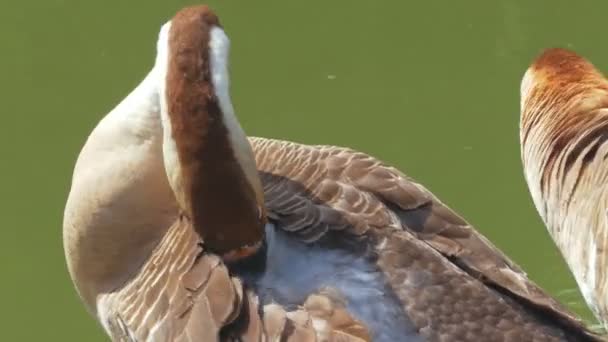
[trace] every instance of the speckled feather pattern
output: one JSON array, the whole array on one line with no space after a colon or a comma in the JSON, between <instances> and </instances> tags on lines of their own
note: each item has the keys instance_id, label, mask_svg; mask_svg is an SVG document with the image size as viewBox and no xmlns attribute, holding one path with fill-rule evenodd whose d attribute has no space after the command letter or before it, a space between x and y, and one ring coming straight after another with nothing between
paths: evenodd
<instances>
[{"instance_id":1,"label":"speckled feather pattern","mask_svg":"<svg viewBox=\"0 0 608 342\"><path fill-rule=\"evenodd\" d=\"M323 236L329 231L337 231L350 236L364 236L369 239L372 251L377 257L377 264L383 271L394 292L400 299L409 318L426 338L449 341L465 329L462 340L475 340L484 336L498 337L513 336L513 340L527 336L531 339L546 340L559 339L552 328L539 323L530 313L537 309L544 318L575 331L582 329L582 325L559 304L528 279L521 270L464 220L441 202L424 187L399 171L366 154L345 148L330 146L310 146L270 139L251 138L257 163L261 173L270 216L280 220L277 226L310 242ZM496 288L517 300L512 301L489 288Z\"/></svg>"},{"instance_id":2,"label":"speckled feather pattern","mask_svg":"<svg viewBox=\"0 0 608 342\"><path fill-rule=\"evenodd\" d=\"M564 256L587 302L598 318L606 324L608 320L608 274L605 270L608 265L608 229L607 225L608 181L608 143L608 81L593 65L573 52L563 49L549 49L539 56L527 71L522 81L521 94L521 117L520 132L522 156L526 178L533 200L552 237Z\"/></svg>"},{"instance_id":3,"label":"speckled feather pattern","mask_svg":"<svg viewBox=\"0 0 608 342\"><path fill-rule=\"evenodd\" d=\"M578 321L528 279L522 272L463 220L440 202L426 189L396 170L365 154L337 147L311 146L260 138L251 138L263 183L269 215L281 235L301 245L285 255L291 258L307 256L311 249L332 257L341 256L361 269L339 281L318 281L318 286L300 286L285 278L280 283L268 282L266 287L282 286L283 293L290 285L300 292L297 297L268 296L268 292L243 285L246 281L230 275L226 268L216 257L202 253L198 238L185 219L175 223L139 275L127 286L102 300L114 310L109 323L115 340L153 341L155 335L163 340L184 341L226 339L242 337L247 341L262 341L264 335L279 336L288 341L388 341L395 337L389 329L392 322L371 322L365 308L357 307L357 294L348 291L374 291L381 298L394 300L397 306L389 307L403 323L398 331L414 340L439 341L576 341L595 340ZM269 248L273 260L281 258L281 243L269 238ZM280 267L270 260L268 274L280 271ZM327 270L336 265L345 266L337 259L327 261ZM352 280L358 277L370 280L365 286ZM313 273L319 268L311 263L310 269L299 270ZM311 290L307 296L301 288Z\"/></svg>"},{"instance_id":4,"label":"speckled feather pattern","mask_svg":"<svg viewBox=\"0 0 608 342\"><path fill-rule=\"evenodd\" d=\"M281 306L272 303L261 307L256 295L244 287L242 281L230 275L228 270L216 256L202 253L198 237L188 222L181 219L172 226L148 263L143 267L139 276L121 290L106 296L102 300L103 304L113 309L106 323L114 341L198 341L235 340L254 341L275 340L300 342L317 341L369 341L369 335L366 329L347 312L342 302L322 293L312 293L293 310L287 311Z\"/></svg>"}]
</instances>

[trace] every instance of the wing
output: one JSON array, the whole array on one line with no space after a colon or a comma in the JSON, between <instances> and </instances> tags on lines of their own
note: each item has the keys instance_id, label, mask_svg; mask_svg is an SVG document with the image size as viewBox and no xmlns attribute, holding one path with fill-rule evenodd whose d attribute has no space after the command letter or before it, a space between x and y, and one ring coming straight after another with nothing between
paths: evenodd
<instances>
[{"instance_id":1,"label":"wing","mask_svg":"<svg viewBox=\"0 0 608 342\"><path fill-rule=\"evenodd\" d=\"M198 236L186 219L181 218L170 228L151 258L144 266L136 279L119 291L108 295L100 301L101 305L110 309L106 319L101 319L114 341L178 341L182 342L207 341L275 341L300 342L328 341L362 342L370 340L366 328L351 316L340 302L323 293L311 294L299 309L289 312L277 305L272 304L260 307L257 297L243 285L239 279L230 275L228 270L218 257L204 253Z\"/></svg>"},{"instance_id":2,"label":"wing","mask_svg":"<svg viewBox=\"0 0 608 342\"><path fill-rule=\"evenodd\" d=\"M269 215L277 225L307 243L315 243L330 235L356 237L370 243L379 269L386 275L386 280L419 332L429 340L491 340L588 341L599 340L555 301L530 281L520 269L511 262L461 218L440 202L427 190L398 171L362 153L336 147L308 146L266 139L251 138L263 182ZM105 296L99 301L102 323L115 341L314 341L372 341L368 329L347 311L344 304L327 293L312 293L296 311L289 311L276 304L260 305L258 298L213 255L204 253L200 238L184 218L180 218L167 232L161 242L135 279L118 291Z\"/></svg>"},{"instance_id":3,"label":"wing","mask_svg":"<svg viewBox=\"0 0 608 342\"><path fill-rule=\"evenodd\" d=\"M424 335L431 338L438 333L455 337L462 333L462 328L488 330L487 336L498 334L515 336L526 329L534 336L560 336L575 340L595 340L595 336L561 305L530 280L525 273L463 219L434 196L430 191L395 169L365 154L348 149L330 146L309 146L289 142L259 138L250 138L263 182L269 216L281 228L308 243L319 241L330 233L342 232L346 236L362 237L372 242L374 250L378 255L378 265L404 306L404 310ZM499 322L508 322L514 326L500 328Z\"/></svg>"}]
</instances>

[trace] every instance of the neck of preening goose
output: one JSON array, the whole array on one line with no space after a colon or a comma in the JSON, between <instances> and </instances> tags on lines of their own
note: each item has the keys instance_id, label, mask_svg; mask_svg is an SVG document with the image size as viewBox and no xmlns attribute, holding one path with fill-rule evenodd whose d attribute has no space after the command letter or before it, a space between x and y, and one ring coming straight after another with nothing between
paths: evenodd
<instances>
[{"instance_id":1,"label":"neck of preening goose","mask_svg":"<svg viewBox=\"0 0 608 342\"><path fill-rule=\"evenodd\" d=\"M169 181L184 215L190 219L195 229L203 239L206 249L222 256L226 259L237 259L251 254L260 246L263 239L265 219L263 207L263 193L250 144L235 116L228 92L228 60L229 41L217 18L205 5L183 9L162 30L159 45L159 58L157 62L163 70L161 84L161 108L163 128L163 150L165 166Z\"/></svg>"},{"instance_id":2,"label":"neck of preening goose","mask_svg":"<svg viewBox=\"0 0 608 342\"><path fill-rule=\"evenodd\" d=\"M65 254L70 275L79 293L89 310L97 315L96 306L99 295L112 292L134 277L176 217L177 208L163 168L161 152L161 131L157 75L154 69L125 99L103 118L89 136L80 153L74 170L71 187L64 213L63 236Z\"/></svg>"},{"instance_id":3,"label":"neck of preening goose","mask_svg":"<svg viewBox=\"0 0 608 342\"><path fill-rule=\"evenodd\" d=\"M608 318L608 229L607 225L608 173L608 82L590 63L572 52L561 49L551 49L543 53L527 71L522 82L521 101L520 139L526 179L535 204L549 231L570 267L587 302L598 317L605 322Z\"/></svg>"}]
</instances>

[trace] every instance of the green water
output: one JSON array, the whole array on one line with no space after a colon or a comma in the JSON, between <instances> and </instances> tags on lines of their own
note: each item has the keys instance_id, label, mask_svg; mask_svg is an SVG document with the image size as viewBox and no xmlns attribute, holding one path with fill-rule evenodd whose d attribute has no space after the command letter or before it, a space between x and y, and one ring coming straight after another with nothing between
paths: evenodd
<instances>
[{"instance_id":1,"label":"green water","mask_svg":"<svg viewBox=\"0 0 608 342\"><path fill-rule=\"evenodd\" d=\"M229 1L211 1L232 40L233 102L248 134L289 139L302 142L345 145L369 152L397 166L429 187L528 271L531 277L585 318L590 319L574 283L536 213L525 186L519 158L518 133L519 80L530 61L542 48L556 45L574 48L607 71L608 49L603 47L605 14L608 2L579 2L550 0L452 1ZM0 313L3 341L105 341L104 335L79 302L66 272L61 242L61 219L75 157L95 123L134 87L152 65L158 27L180 7L194 2L174 1L106 1L48 0L33 2L4 1L0 3L0 97L3 107L0 140L3 232L0 253Z\"/></svg>"}]
</instances>

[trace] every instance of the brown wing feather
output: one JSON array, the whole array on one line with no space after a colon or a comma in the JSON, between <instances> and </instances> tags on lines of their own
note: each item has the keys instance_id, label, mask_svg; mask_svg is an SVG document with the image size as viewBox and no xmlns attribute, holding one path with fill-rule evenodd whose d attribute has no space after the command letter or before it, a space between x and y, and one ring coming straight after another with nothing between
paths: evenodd
<instances>
[{"instance_id":1,"label":"brown wing feather","mask_svg":"<svg viewBox=\"0 0 608 342\"><path fill-rule=\"evenodd\" d=\"M114 341L181 341L185 342L204 341L277 341L298 342L331 341L359 342L370 340L365 328L349 314L339 302L322 293L312 294L299 310L289 313L277 305L268 305L260 308L257 297L245 288L239 279L231 276L223 263L214 255L203 253L199 238L189 222L182 218L171 227L149 261L143 266L139 276L121 290L107 296L103 301L111 310L106 322ZM316 326L312 324L313 318L326 323Z\"/></svg>"},{"instance_id":2,"label":"brown wing feather","mask_svg":"<svg viewBox=\"0 0 608 342\"><path fill-rule=\"evenodd\" d=\"M403 304L405 312L428 340L515 340L595 340L593 336L563 308L524 276L521 270L498 251L461 218L440 202L426 189L399 172L362 153L335 147L309 146L257 138L251 138L263 180L269 215L281 228L308 242L317 241L329 232L343 231L346 235L363 237L375 242L378 266L387 276L387 281ZM289 312L275 303L261 307L256 296L245 288L239 279L232 277L217 257L203 253L199 237L183 217L173 225L137 277L122 289L101 300L109 310L104 322L115 341L143 341L155 338L168 341L250 341L277 340L294 342L323 341L371 341L370 332L346 310L345 305L329 293L312 293L298 310Z\"/></svg>"},{"instance_id":3,"label":"brown wing feather","mask_svg":"<svg viewBox=\"0 0 608 342\"><path fill-rule=\"evenodd\" d=\"M462 322L467 310L478 311L481 316L493 316L500 322L502 313L484 312L474 306L485 305L489 311L504 310L527 312L538 321L548 320L547 325L557 327L575 335L574 340L582 336L594 339L579 320L529 279L524 272L462 218L436 198L430 191L395 169L365 154L344 148L329 146L309 146L289 142L259 138L250 138L263 182L269 214L281 228L308 242L317 241L329 231L344 231L353 236L367 235L382 240L379 263L398 292L404 289L403 299L427 308L410 308L406 310L415 322L418 313L419 329L432 325L428 320L433 314L433 308L443 309L446 305L430 305L421 290L417 298L409 298L416 292L414 287L405 291L406 284L400 284L412 270L412 263L421 262L420 272L427 272L429 267L436 269L429 275L442 283L443 288L466 292L458 299L459 294L446 294L445 300L455 300L456 307L444 314ZM512 313L514 322L525 319L516 314ZM497 325L490 321L478 325ZM435 313L438 323L442 319ZM445 329L454 332L459 329Z\"/></svg>"}]
</instances>

